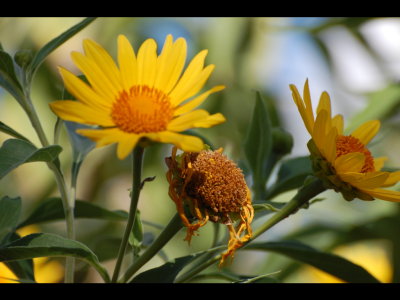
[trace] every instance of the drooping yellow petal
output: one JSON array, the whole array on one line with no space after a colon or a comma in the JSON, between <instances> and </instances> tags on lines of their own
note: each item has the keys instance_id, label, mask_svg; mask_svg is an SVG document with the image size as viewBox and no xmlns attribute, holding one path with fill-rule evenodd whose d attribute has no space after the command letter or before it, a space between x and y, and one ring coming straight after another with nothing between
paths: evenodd
<instances>
[{"instance_id":1,"label":"drooping yellow petal","mask_svg":"<svg viewBox=\"0 0 400 300\"><path fill-rule=\"evenodd\" d=\"M314 123L314 119L310 119L306 111L306 108L302 99L295 85L291 84L290 88L292 92L292 97L299 111L307 130L310 134L311 136L313 133Z\"/></svg>"},{"instance_id":2,"label":"drooping yellow petal","mask_svg":"<svg viewBox=\"0 0 400 300\"><path fill-rule=\"evenodd\" d=\"M383 200L394 202L400 202L400 192L398 191L387 190L381 189L362 189L362 191L370 195L375 198L377 198Z\"/></svg>"},{"instance_id":3,"label":"drooping yellow petal","mask_svg":"<svg viewBox=\"0 0 400 300\"><path fill-rule=\"evenodd\" d=\"M180 149L187 152L198 152L202 150L204 146L203 142L200 138L193 136L181 134L169 131L165 131L163 132L146 134L145 136L155 141L158 141L164 143L168 143L172 144L176 146Z\"/></svg>"},{"instance_id":4,"label":"drooping yellow petal","mask_svg":"<svg viewBox=\"0 0 400 300\"><path fill-rule=\"evenodd\" d=\"M105 49L101 46L92 40L87 39L83 41L83 47L88 60L92 60L99 68L107 79L110 81L113 86L117 91L121 91L123 87L122 87L121 83L120 72L115 63L113 59Z\"/></svg>"},{"instance_id":5,"label":"drooping yellow petal","mask_svg":"<svg viewBox=\"0 0 400 300\"><path fill-rule=\"evenodd\" d=\"M106 111L111 108L111 101L104 98L95 92L94 93L93 89L69 71L60 67L60 72L62 76L66 89L78 100L87 105L91 107L97 108L97 109Z\"/></svg>"},{"instance_id":6,"label":"drooping yellow petal","mask_svg":"<svg viewBox=\"0 0 400 300\"><path fill-rule=\"evenodd\" d=\"M71 56L75 64L83 73L86 77L94 91L111 102L115 100L118 96L119 92L113 85L105 75L101 69L91 60L87 59L84 55L78 52L72 52Z\"/></svg>"},{"instance_id":7,"label":"drooping yellow petal","mask_svg":"<svg viewBox=\"0 0 400 300\"><path fill-rule=\"evenodd\" d=\"M133 150L137 143L141 137L141 135L133 134L125 134L122 139L118 139L117 153L117 157L122 160L126 158Z\"/></svg>"},{"instance_id":8,"label":"drooping yellow petal","mask_svg":"<svg viewBox=\"0 0 400 300\"><path fill-rule=\"evenodd\" d=\"M123 35L118 35L118 62L120 70L122 84L125 90L129 90L132 86L136 84L137 78L137 62L135 53L130 43L127 38Z\"/></svg>"},{"instance_id":9,"label":"drooping yellow petal","mask_svg":"<svg viewBox=\"0 0 400 300\"><path fill-rule=\"evenodd\" d=\"M381 186L384 187L388 187L393 185L400 181L400 171L394 171L396 172L391 172L386 180Z\"/></svg>"},{"instance_id":10,"label":"drooping yellow petal","mask_svg":"<svg viewBox=\"0 0 400 300\"><path fill-rule=\"evenodd\" d=\"M385 161L389 158L385 157L377 157L379 158L374 158L374 168L376 171L380 171L383 168Z\"/></svg>"},{"instance_id":11,"label":"drooping yellow petal","mask_svg":"<svg viewBox=\"0 0 400 300\"><path fill-rule=\"evenodd\" d=\"M365 156L363 153L357 152L353 152L341 156L336 159L334 163L334 167L337 173L339 174L351 172L360 172L365 163Z\"/></svg>"},{"instance_id":12,"label":"drooping yellow petal","mask_svg":"<svg viewBox=\"0 0 400 300\"><path fill-rule=\"evenodd\" d=\"M357 138L362 144L366 145L372 140L379 130L380 126L380 122L377 120L372 120L365 123L360 126L354 131L350 134L353 136Z\"/></svg>"},{"instance_id":13,"label":"drooping yellow petal","mask_svg":"<svg viewBox=\"0 0 400 300\"><path fill-rule=\"evenodd\" d=\"M115 126L110 116L102 111L95 109L77 101L67 100L62 100L60 101L55 101L49 104L54 113L62 119L64 120L76 122L85 124L98 125L107 127L108 126Z\"/></svg>"},{"instance_id":14,"label":"drooping yellow petal","mask_svg":"<svg viewBox=\"0 0 400 300\"><path fill-rule=\"evenodd\" d=\"M174 115L175 116L179 115L184 114L194 109L200 105L210 94L223 90L225 86L220 85L214 87L203 93L186 103L181 106L180 106L175 110Z\"/></svg>"},{"instance_id":15,"label":"drooping yellow petal","mask_svg":"<svg viewBox=\"0 0 400 300\"><path fill-rule=\"evenodd\" d=\"M138 75L138 79L137 83L140 85L146 85L150 87L153 87L155 79L157 68L157 55L156 51L157 49L157 45L154 39L148 39L140 46L137 57Z\"/></svg>"},{"instance_id":16,"label":"drooping yellow petal","mask_svg":"<svg viewBox=\"0 0 400 300\"><path fill-rule=\"evenodd\" d=\"M168 35L161 53L158 59L157 66L157 72L154 87L164 91L167 95L176 84L182 72L185 63L187 50L187 45L185 39L179 38L172 44L172 35Z\"/></svg>"},{"instance_id":17,"label":"drooping yellow petal","mask_svg":"<svg viewBox=\"0 0 400 300\"><path fill-rule=\"evenodd\" d=\"M341 174L340 176L343 180L360 189L365 189L363 188L372 189L377 188L382 186L382 184L386 181L389 176L389 172L374 172L362 173L348 172L350 173Z\"/></svg>"},{"instance_id":18,"label":"drooping yellow petal","mask_svg":"<svg viewBox=\"0 0 400 300\"><path fill-rule=\"evenodd\" d=\"M222 123L226 121L226 118L220 113L215 113L217 114L210 115L206 118L195 122L193 125L193 127L200 128L208 128L218 124Z\"/></svg>"},{"instance_id":19,"label":"drooping yellow petal","mask_svg":"<svg viewBox=\"0 0 400 300\"><path fill-rule=\"evenodd\" d=\"M343 115L337 114L332 119L332 126L337 128L338 135L343 135L344 125Z\"/></svg>"}]
</instances>

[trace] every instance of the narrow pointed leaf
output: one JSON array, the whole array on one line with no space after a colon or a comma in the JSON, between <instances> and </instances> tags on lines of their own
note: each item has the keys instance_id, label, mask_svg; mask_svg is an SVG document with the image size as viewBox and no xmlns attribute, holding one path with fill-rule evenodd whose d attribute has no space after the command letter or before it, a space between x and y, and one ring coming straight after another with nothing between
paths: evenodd
<instances>
[{"instance_id":1,"label":"narrow pointed leaf","mask_svg":"<svg viewBox=\"0 0 400 300\"><path fill-rule=\"evenodd\" d=\"M0 149L0 179L7 175L8 173L22 164L32 162L42 161L43 162L51 162L55 160L58 156L62 149L59 145L53 145L39 149L30 143L26 141L17 139L10 139L5 141Z\"/></svg>"},{"instance_id":2,"label":"narrow pointed leaf","mask_svg":"<svg viewBox=\"0 0 400 300\"><path fill-rule=\"evenodd\" d=\"M298 242L290 241L284 242L269 242L249 244L245 249L250 250L262 250L275 252L281 254L298 261L310 265L350 283L379 283L379 281L367 271L360 266L351 262L346 259L336 255L319 251L307 245Z\"/></svg>"},{"instance_id":3,"label":"narrow pointed leaf","mask_svg":"<svg viewBox=\"0 0 400 300\"><path fill-rule=\"evenodd\" d=\"M18 225L18 228L33 224L52 221L61 220L65 218L64 213L63 206L61 198L49 198L38 206L26 219ZM123 221L128 219L128 213L124 211L112 211L108 210L89 202L77 200L75 204L75 208L74 212L75 218L85 218L102 219L112 221Z\"/></svg>"},{"instance_id":4,"label":"narrow pointed leaf","mask_svg":"<svg viewBox=\"0 0 400 300\"><path fill-rule=\"evenodd\" d=\"M74 257L85 261L95 268L105 281L109 283L109 276L106 270L99 262L97 257L88 247L81 243L73 240L70 240L54 234L43 233L34 234L28 235L9 244L1 248L0 249L0 262L4 262L22 260L40 257Z\"/></svg>"},{"instance_id":5,"label":"narrow pointed leaf","mask_svg":"<svg viewBox=\"0 0 400 300\"><path fill-rule=\"evenodd\" d=\"M28 142L31 142L28 139L21 134L16 131L2 122L0 122L0 131L10 135L18 139L20 139L24 140Z\"/></svg>"},{"instance_id":6,"label":"narrow pointed leaf","mask_svg":"<svg viewBox=\"0 0 400 300\"><path fill-rule=\"evenodd\" d=\"M97 18L94 17L88 17L83 20L58 36L53 39L40 49L34 57L28 69L29 74L31 79L33 75L42 62L45 60L48 55L69 39L87 26Z\"/></svg>"}]
</instances>

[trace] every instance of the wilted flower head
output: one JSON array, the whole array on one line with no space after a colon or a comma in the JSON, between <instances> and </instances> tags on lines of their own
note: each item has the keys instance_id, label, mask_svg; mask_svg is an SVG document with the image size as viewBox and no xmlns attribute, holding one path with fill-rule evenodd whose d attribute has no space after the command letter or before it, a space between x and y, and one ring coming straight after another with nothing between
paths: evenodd
<instances>
[{"instance_id":1,"label":"wilted flower head","mask_svg":"<svg viewBox=\"0 0 400 300\"><path fill-rule=\"evenodd\" d=\"M222 154L222 149L214 151L204 150L197 153L185 152L178 156L175 154L178 149L174 148L171 157L165 158L168 166L167 178L170 184L169 195L176 205L178 213L187 229L187 234L185 240L189 241L198 229L206 224L208 220L227 225L230 235L227 251L221 256L220 266L228 256L233 257L236 249L240 248L252 235L251 223L254 216L250 193L241 170L230 160ZM189 208L190 216L185 211L185 205Z\"/></svg>"},{"instance_id":2,"label":"wilted flower head","mask_svg":"<svg viewBox=\"0 0 400 300\"><path fill-rule=\"evenodd\" d=\"M157 55L157 43L152 39L147 39L142 45L136 55L125 35L119 35L118 40L118 67L106 50L92 40L83 41L84 54L72 51L72 59L90 84L87 84L69 71L63 68L60 70L66 89L79 101L67 100L50 103L51 108L61 119L91 125L98 125L99 129L79 129L77 132L97 142L98 147L118 142L117 154L120 159L125 158L132 150L141 138L164 143L170 143L185 151L199 151L204 147L201 138L178 133L188 129L200 127L207 128L225 121L224 115L218 113L211 115L204 109L196 109L210 94L222 90L224 86L216 86L198 95L214 69L214 65L204 66L204 61L207 54L207 50L200 51L188 65L184 72L187 47L185 39L179 38L174 42L172 35L167 36L160 55Z\"/></svg>"},{"instance_id":3,"label":"wilted flower head","mask_svg":"<svg viewBox=\"0 0 400 300\"><path fill-rule=\"evenodd\" d=\"M313 113L308 82L306 81L302 98L294 85L290 85L294 99L305 125L312 138L308 144L315 174L322 179L327 187L341 193L347 201L356 198L364 200L374 200L374 198L396 202L400 202L400 192L381 188L392 186L400 180L400 171L390 172L381 171L387 158L383 157L374 158L366 146L378 132L380 125L378 120L369 121L361 125L349 135L344 135L344 124L342 115L331 116L331 104L329 95L325 91L321 95L315 119Z\"/></svg>"}]
</instances>

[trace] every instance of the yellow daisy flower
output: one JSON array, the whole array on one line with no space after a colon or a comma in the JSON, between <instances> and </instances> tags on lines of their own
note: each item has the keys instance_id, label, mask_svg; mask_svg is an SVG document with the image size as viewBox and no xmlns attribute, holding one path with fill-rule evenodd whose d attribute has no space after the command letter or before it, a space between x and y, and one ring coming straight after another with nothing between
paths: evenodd
<instances>
[{"instance_id":1,"label":"yellow daisy flower","mask_svg":"<svg viewBox=\"0 0 400 300\"><path fill-rule=\"evenodd\" d=\"M376 198L389 201L400 202L400 192L381 188L392 186L400 180L400 171L394 172L381 171L387 158L383 157L374 158L366 146L379 131L380 124L378 120L369 121L360 126L349 135L343 135L344 122L342 115L331 116L331 105L330 98L327 92L322 92L314 119L308 83L308 79L305 83L302 99L295 85L290 85L293 97L306 127L312 138L308 144L315 174L323 180L327 187L341 193L347 201L356 198L364 200L372 200Z\"/></svg>"},{"instance_id":2,"label":"yellow daisy flower","mask_svg":"<svg viewBox=\"0 0 400 300\"><path fill-rule=\"evenodd\" d=\"M250 239L252 235L251 223L254 217L254 211L251 201L251 196L242 172L235 163L222 154L222 148L215 151L203 150L198 153L184 152L180 155L176 156L177 148L173 147L172 156L166 158L166 163L169 169L167 173L167 179L170 184L169 193L171 199L175 202L178 213L187 231L186 240L190 243L192 237L199 228L203 226L209 221L226 225L229 231L228 250L221 256L220 267L228 256L233 258L235 251ZM191 215L186 216L184 205L188 206Z\"/></svg>"},{"instance_id":3,"label":"yellow daisy flower","mask_svg":"<svg viewBox=\"0 0 400 300\"><path fill-rule=\"evenodd\" d=\"M98 125L99 129L81 129L76 132L97 142L98 147L118 142L117 155L121 160L128 155L141 138L164 143L170 143L185 151L200 151L204 146L200 138L179 133L191 128L207 128L225 121L224 115L218 113L210 115L205 109L195 109L211 94L221 90L225 87L220 84L198 95L214 69L214 65L204 66L207 49L198 53L183 72L186 58L187 46L185 39L179 38L174 41L172 35L167 36L161 53L157 56L157 43L152 39L147 39L141 46L136 55L125 35L118 35L118 67L104 48L91 40L83 40L84 53L72 52L73 61L86 77L88 85L65 68L59 68L66 88L78 101L68 100L51 102L50 107L61 119L91 125Z\"/></svg>"}]
</instances>

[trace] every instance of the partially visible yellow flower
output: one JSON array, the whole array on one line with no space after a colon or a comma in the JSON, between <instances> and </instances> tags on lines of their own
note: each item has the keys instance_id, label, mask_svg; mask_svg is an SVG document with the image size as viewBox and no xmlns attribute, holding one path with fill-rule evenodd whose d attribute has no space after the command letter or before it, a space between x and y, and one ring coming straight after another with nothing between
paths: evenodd
<instances>
[{"instance_id":1,"label":"partially visible yellow flower","mask_svg":"<svg viewBox=\"0 0 400 300\"><path fill-rule=\"evenodd\" d=\"M54 260L50 260L46 257L33 258L35 281L38 283L60 283L64 276L64 268L58 261ZM0 263L0 283L18 283L18 279L15 275L4 263ZM32 225L30 226L24 227L17 231L21 237L30 234L35 233L39 231L37 227Z\"/></svg>"},{"instance_id":2,"label":"partially visible yellow flower","mask_svg":"<svg viewBox=\"0 0 400 300\"><path fill-rule=\"evenodd\" d=\"M165 158L168 166L167 178L170 184L169 193L171 199L175 202L178 213L187 229L186 240L190 243L192 237L198 229L206 224L208 220L226 225L229 231L230 237L227 251L221 256L220 267L224 262L230 255L233 259L235 251L251 238L252 234L251 223L254 216L254 210L252 206L250 193L241 170L230 160L222 154L222 148L215 151L203 150L198 153L184 152L180 155L176 155L177 150L174 146L171 157ZM190 216L185 213L185 204L189 208Z\"/></svg>"},{"instance_id":3,"label":"partially visible yellow flower","mask_svg":"<svg viewBox=\"0 0 400 300\"><path fill-rule=\"evenodd\" d=\"M214 65L203 66L208 51L204 50L198 53L183 72L186 59L187 45L184 38L179 38L174 42L172 35L167 36L161 53L157 56L157 43L152 39L147 39L141 46L136 55L125 35L118 35L118 67L105 49L91 40L83 40L84 53L72 52L73 61L86 77L89 83L87 84L64 68L59 68L66 88L78 101L67 100L51 102L50 107L61 119L91 125L98 125L99 129L81 129L76 132L97 142L97 147L118 143L117 154L120 159L126 158L141 138L164 143L170 143L185 151L199 151L204 147L201 138L179 133L191 128L207 128L225 121L224 115L218 113L210 115L205 109L196 109L209 95L223 89L222 85L216 86L198 95L214 69Z\"/></svg>"},{"instance_id":4,"label":"partially visible yellow flower","mask_svg":"<svg viewBox=\"0 0 400 300\"><path fill-rule=\"evenodd\" d=\"M374 158L366 146L377 133L380 127L380 122L376 120L369 121L360 126L348 136L343 133L344 123L342 115L331 116L331 104L329 94L324 91L320 98L315 119L311 102L309 87L307 79L304 88L303 98L299 93L295 85L290 85L293 97L306 127L311 136L311 140L308 144L315 174L323 180L327 187L341 193L347 201L356 198L364 200L374 200L374 198L396 202L400 202L400 192L381 188L393 186L400 180L400 171L394 172L381 171L387 158L383 157Z\"/></svg>"},{"instance_id":5,"label":"partially visible yellow flower","mask_svg":"<svg viewBox=\"0 0 400 300\"><path fill-rule=\"evenodd\" d=\"M359 242L341 246L334 249L332 252L362 267L379 280L384 283L391 283L393 275L393 268L385 250L381 247L375 244ZM299 279L303 282L322 283L344 283L344 281L336 277L325 272L310 266L303 269L299 275Z\"/></svg>"}]
</instances>

